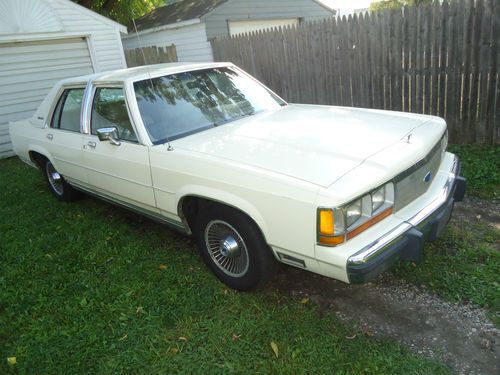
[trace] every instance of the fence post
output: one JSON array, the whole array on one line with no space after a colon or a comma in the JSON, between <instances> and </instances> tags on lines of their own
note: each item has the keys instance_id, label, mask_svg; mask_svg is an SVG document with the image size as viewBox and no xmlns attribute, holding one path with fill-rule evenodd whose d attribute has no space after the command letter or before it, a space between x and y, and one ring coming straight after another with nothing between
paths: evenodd
<instances>
[{"instance_id":1,"label":"fence post","mask_svg":"<svg viewBox=\"0 0 500 375\"><path fill-rule=\"evenodd\" d=\"M498 0L445 0L441 3L436 0L431 4L380 11L339 18L335 18L249 33L241 36L211 40L215 61L234 61L268 85L287 100L297 102L368 107L438 115L446 119L450 132L450 141L457 143L497 143L500 118L500 86L498 74L498 41L500 17Z\"/></svg>"}]
</instances>

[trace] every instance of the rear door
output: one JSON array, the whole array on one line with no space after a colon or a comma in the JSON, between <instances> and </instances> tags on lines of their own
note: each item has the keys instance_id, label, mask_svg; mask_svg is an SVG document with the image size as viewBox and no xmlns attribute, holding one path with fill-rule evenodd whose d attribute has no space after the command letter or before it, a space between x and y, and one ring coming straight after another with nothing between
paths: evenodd
<instances>
[{"instance_id":1,"label":"rear door","mask_svg":"<svg viewBox=\"0 0 500 375\"><path fill-rule=\"evenodd\" d=\"M87 170L88 183L99 192L123 203L128 204L136 208L144 208L148 210L156 210L149 160L149 152L148 147L139 143L134 127L131 121L123 87L119 86L96 86L94 92L91 105L90 124L90 134L84 135L83 149L84 159ZM96 129L114 127L118 130L120 145L115 145L107 141L99 141Z\"/></svg>"},{"instance_id":2,"label":"rear door","mask_svg":"<svg viewBox=\"0 0 500 375\"><path fill-rule=\"evenodd\" d=\"M44 140L46 148L49 150L52 160L58 172L68 180L81 183L85 183L87 179L86 170L83 164L83 160L82 147L83 137L81 125L81 111L85 87L81 86L65 87L60 95L50 120L50 127L46 128L46 132Z\"/></svg>"}]
</instances>

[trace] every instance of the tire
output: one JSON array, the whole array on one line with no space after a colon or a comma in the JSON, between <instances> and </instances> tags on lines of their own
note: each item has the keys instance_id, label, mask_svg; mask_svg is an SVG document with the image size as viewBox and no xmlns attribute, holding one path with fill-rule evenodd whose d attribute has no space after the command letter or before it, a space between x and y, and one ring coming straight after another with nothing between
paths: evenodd
<instances>
[{"instance_id":1,"label":"tire","mask_svg":"<svg viewBox=\"0 0 500 375\"><path fill-rule=\"evenodd\" d=\"M246 291L263 286L273 273L276 262L258 227L243 213L225 206L211 206L203 209L198 216L195 227L195 236L199 251L204 261L214 274L224 283L231 288L240 291Z\"/></svg>"},{"instance_id":2,"label":"tire","mask_svg":"<svg viewBox=\"0 0 500 375\"><path fill-rule=\"evenodd\" d=\"M44 159L42 162L42 169L50 191L58 200L67 202L75 200L78 196L78 192L64 180L63 176L59 174L55 168L50 160Z\"/></svg>"}]
</instances>

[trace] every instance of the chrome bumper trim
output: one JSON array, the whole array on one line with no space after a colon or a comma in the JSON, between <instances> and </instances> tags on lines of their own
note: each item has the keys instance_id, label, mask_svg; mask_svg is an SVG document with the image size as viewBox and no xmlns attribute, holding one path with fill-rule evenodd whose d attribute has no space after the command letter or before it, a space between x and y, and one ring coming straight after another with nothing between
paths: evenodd
<instances>
[{"instance_id":1,"label":"chrome bumper trim","mask_svg":"<svg viewBox=\"0 0 500 375\"><path fill-rule=\"evenodd\" d=\"M378 257L383 255L386 250L390 250L393 246L403 239L403 235L414 227L425 225L428 219L430 219L433 213L441 207L449 198L452 193L455 181L459 175L459 162L458 157L454 156L453 164L446 182L443 186L438 197L428 205L406 222L402 223L392 230L371 243L348 258L347 263L348 266L353 266L365 264Z\"/></svg>"}]
</instances>

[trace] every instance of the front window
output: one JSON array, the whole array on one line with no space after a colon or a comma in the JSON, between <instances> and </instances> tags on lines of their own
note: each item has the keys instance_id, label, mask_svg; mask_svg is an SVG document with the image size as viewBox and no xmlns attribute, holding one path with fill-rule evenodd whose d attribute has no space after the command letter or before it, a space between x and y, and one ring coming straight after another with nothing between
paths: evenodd
<instances>
[{"instance_id":1,"label":"front window","mask_svg":"<svg viewBox=\"0 0 500 375\"><path fill-rule=\"evenodd\" d=\"M91 118L91 134L96 135L98 129L103 128L115 127L117 130L119 139L133 142L137 142L137 138L129 118L124 93L122 88L97 88L93 102Z\"/></svg>"},{"instance_id":2,"label":"front window","mask_svg":"<svg viewBox=\"0 0 500 375\"><path fill-rule=\"evenodd\" d=\"M223 67L185 72L134 82L135 93L139 110L146 129L153 143L158 144L173 140L264 111L278 108L285 103L262 86L250 78L230 68Z\"/></svg>"}]
</instances>

